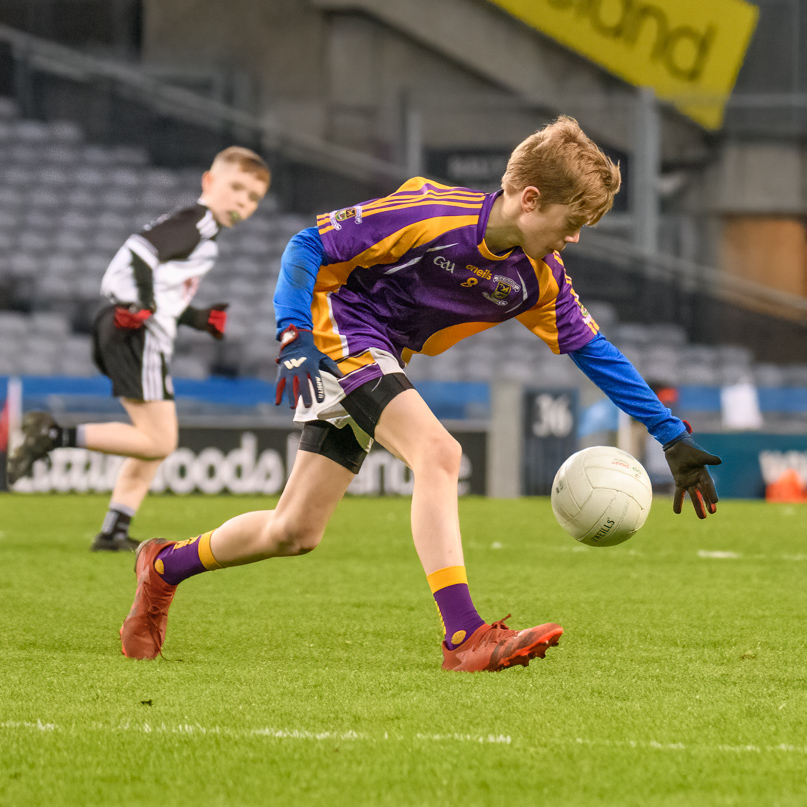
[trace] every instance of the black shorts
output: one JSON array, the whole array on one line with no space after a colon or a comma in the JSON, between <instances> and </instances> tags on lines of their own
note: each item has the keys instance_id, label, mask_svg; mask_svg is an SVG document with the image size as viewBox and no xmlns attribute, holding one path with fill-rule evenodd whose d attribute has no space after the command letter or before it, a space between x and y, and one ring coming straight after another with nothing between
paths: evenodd
<instances>
[{"instance_id":1,"label":"black shorts","mask_svg":"<svg viewBox=\"0 0 807 807\"><path fill-rule=\"evenodd\" d=\"M305 423L299 445L300 450L323 455L348 469L354 474L358 473L372 443L372 439L359 441L353 428L349 425L338 427L332 423L322 420L313 420ZM404 373L392 373L367 382L346 396L341 403L345 410L366 436L374 437L376 426L383 410L392 399L402 392L414 387Z\"/></svg>"},{"instance_id":2,"label":"black shorts","mask_svg":"<svg viewBox=\"0 0 807 807\"><path fill-rule=\"evenodd\" d=\"M104 307L96 317L93 326L93 358L100 371L111 379L113 395L140 401L174 400L172 380L169 373L168 362L155 337L149 333L145 327L135 330L117 328L114 323L115 306L110 305Z\"/></svg>"}]
</instances>

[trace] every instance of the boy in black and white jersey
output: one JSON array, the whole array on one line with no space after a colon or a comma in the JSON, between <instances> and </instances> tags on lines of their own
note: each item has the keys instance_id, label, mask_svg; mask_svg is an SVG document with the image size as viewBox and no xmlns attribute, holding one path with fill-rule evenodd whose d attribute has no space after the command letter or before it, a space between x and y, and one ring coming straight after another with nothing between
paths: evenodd
<instances>
[{"instance_id":1,"label":"boy in black and white jersey","mask_svg":"<svg viewBox=\"0 0 807 807\"><path fill-rule=\"evenodd\" d=\"M202 195L193 206L165 215L129 237L112 260L103 277L101 291L108 303L95 319L93 334L94 358L100 370L111 379L113 395L120 399L132 422L82 424L75 428L61 428L48 413L30 412L23 419L24 442L8 458L7 476L10 484L29 473L34 462L56 447L75 446L127 457L118 474L102 529L91 546L93 550L134 550L138 544L128 536L129 523L142 502L162 460L177 448L178 427L169 367L178 323L209 332L216 339L223 338L226 322L226 304L197 309L190 305L203 277L213 268L219 250L215 240L222 227L229 228L251 216L269 188L270 171L260 156L245 148L231 147L219 153L202 177Z\"/></svg>"}]
</instances>

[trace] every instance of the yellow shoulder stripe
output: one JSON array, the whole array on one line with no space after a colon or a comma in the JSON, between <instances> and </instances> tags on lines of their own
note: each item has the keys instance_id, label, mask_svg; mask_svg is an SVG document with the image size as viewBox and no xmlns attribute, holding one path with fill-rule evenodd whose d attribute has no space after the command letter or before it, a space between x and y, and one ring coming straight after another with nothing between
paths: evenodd
<instances>
[{"instance_id":1,"label":"yellow shoulder stripe","mask_svg":"<svg viewBox=\"0 0 807 807\"><path fill-rule=\"evenodd\" d=\"M408 225L393 233L347 261L322 266L318 274L315 291L333 291L344 285L350 273L359 266L369 267L394 263L410 250L419 246L426 244L452 230L476 224L479 216L473 215L432 218Z\"/></svg>"}]
</instances>

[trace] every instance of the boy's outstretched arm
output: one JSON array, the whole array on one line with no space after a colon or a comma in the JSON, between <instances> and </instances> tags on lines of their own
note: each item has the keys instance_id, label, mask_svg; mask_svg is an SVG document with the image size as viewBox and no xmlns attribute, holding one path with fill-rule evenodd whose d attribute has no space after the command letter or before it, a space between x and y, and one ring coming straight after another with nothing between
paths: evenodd
<instances>
[{"instance_id":1,"label":"boy's outstretched arm","mask_svg":"<svg viewBox=\"0 0 807 807\"><path fill-rule=\"evenodd\" d=\"M197 308L189 305L182 313L177 320L178 324L186 325L200 331L207 331L216 341L224 338L226 328L228 303L217 303L207 308Z\"/></svg>"},{"instance_id":2,"label":"boy's outstretched arm","mask_svg":"<svg viewBox=\"0 0 807 807\"><path fill-rule=\"evenodd\" d=\"M343 376L335 362L319 350L314 343L311 308L316 277L322 264L326 262L326 255L317 229L313 227L302 231L291 238L281 258L281 268L274 296L274 304L277 326L277 338L280 342L280 350L277 361L279 367L276 390L276 406L281 403L285 390L291 408L295 408L300 395L306 408L312 405L310 384L313 388L317 402L324 400L324 389L320 371L325 370L338 377Z\"/></svg>"},{"instance_id":3,"label":"boy's outstretched arm","mask_svg":"<svg viewBox=\"0 0 807 807\"><path fill-rule=\"evenodd\" d=\"M699 519L715 513L718 498L714 484L706 466L722 464L720 458L702 450L691 438L688 424L676 417L665 407L626 357L599 333L593 340L583 347L569 354L577 366L622 410L645 425L652 436L661 443L675 482L674 513L680 513L685 492L689 494Z\"/></svg>"}]
</instances>

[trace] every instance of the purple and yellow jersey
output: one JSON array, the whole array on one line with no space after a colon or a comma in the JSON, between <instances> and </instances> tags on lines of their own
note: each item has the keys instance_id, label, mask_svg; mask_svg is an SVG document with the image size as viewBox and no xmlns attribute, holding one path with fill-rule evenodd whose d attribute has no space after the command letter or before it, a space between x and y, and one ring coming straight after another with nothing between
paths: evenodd
<instances>
[{"instance_id":1,"label":"purple and yellow jersey","mask_svg":"<svg viewBox=\"0 0 807 807\"><path fill-rule=\"evenodd\" d=\"M557 353L567 353L583 347L598 333L598 326L579 301L558 252L534 262L518 247L501 256L487 249L484 236L493 202L501 192L490 194L463 188L448 187L419 177L411 179L391 195L317 217L317 225L327 259L317 275L312 306L313 324L318 348L337 361L346 374L372 360L362 357L371 347L386 350L406 364L413 354L437 355L464 338L515 317Z\"/></svg>"}]
</instances>

